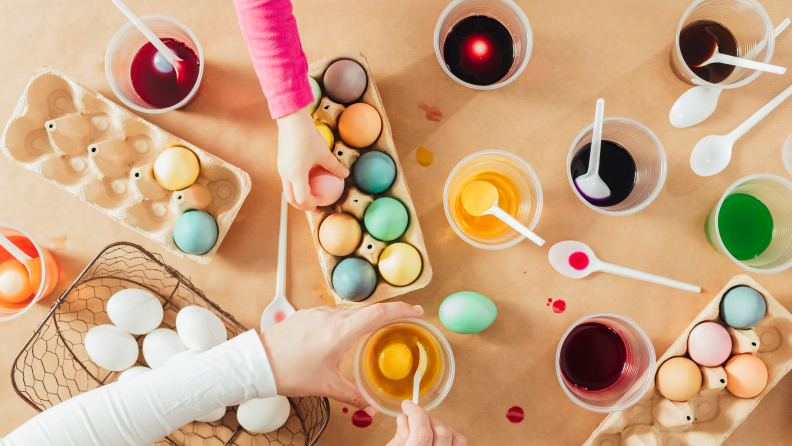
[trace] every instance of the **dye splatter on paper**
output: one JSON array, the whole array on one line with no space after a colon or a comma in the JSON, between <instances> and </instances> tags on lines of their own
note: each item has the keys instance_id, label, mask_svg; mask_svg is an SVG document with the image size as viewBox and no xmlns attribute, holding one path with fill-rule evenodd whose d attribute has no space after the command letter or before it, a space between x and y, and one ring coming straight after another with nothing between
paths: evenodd
<instances>
[{"instance_id":1,"label":"dye splatter on paper","mask_svg":"<svg viewBox=\"0 0 792 446\"><path fill-rule=\"evenodd\" d=\"M443 115L439 108L431 106L424 102L418 102L418 108L425 112L425 116L428 121L439 122L443 120Z\"/></svg>"},{"instance_id":2,"label":"dye splatter on paper","mask_svg":"<svg viewBox=\"0 0 792 446\"><path fill-rule=\"evenodd\" d=\"M521 407L517 406L512 406L514 407L509 408L506 415L507 419L512 423L520 423L524 420L525 416L524 411Z\"/></svg>"},{"instance_id":3,"label":"dye splatter on paper","mask_svg":"<svg viewBox=\"0 0 792 446\"><path fill-rule=\"evenodd\" d=\"M355 427L362 428L366 428L372 424L372 417L362 410L358 410L353 414L351 419L352 423Z\"/></svg>"},{"instance_id":4,"label":"dye splatter on paper","mask_svg":"<svg viewBox=\"0 0 792 446\"><path fill-rule=\"evenodd\" d=\"M434 158L433 153L424 147L420 145L416 150L416 157L417 161L420 165L424 167L428 167L434 162Z\"/></svg>"},{"instance_id":5,"label":"dye splatter on paper","mask_svg":"<svg viewBox=\"0 0 792 446\"><path fill-rule=\"evenodd\" d=\"M552 308L555 313L560 313L564 312L566 308L566 304L565 301L559 299L554 302L553 299L548 299L546 303L546 306L551 306L552 303Z\"/></svg>"}]
</instances>

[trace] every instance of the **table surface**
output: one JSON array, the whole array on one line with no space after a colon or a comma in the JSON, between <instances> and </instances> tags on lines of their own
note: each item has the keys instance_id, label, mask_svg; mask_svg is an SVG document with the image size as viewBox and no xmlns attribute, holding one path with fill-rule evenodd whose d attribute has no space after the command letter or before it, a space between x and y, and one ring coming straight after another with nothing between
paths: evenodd
<instances>
[{"instance_id":1,"label":"table surface","mask_svg":"<svg viewBox=\"0 0 792 446\"><path fill-rule=\"evenodd\" d=\"M746 272L708 245L702 228L707 214L730 183L755 172L788 176L781 161L781 146L792 129L792 104L783 104L737 143L731 164L719 176L698 178L687 165L692 147L705 135L727 133L790 84L790 76L764 74L747 86L722 94L719 107L707 122L689 129L674 129L666 117L676 98L690 87L673 75L668 62L675 29L688 0L658 2L566 0L547 2L517 0L531 22L535 40L530 62L523 74L508 87L484 93L463 88L447 77L438 64L431 44L436 19L448 1L295 0L294 9L309 62L344 50L360 50L367 56L383 99L425 238L435 277L427 288L399 297L406 302L425 306L425 319L441 329L453 348L458 372L448 398L432 414L466 435L471 444L582 444L605 416L576 407L560 389L553 368L558 339L572 322L591 312L610 311L630 316L649 333L659 357L732 276ZM254 186L213 262L205 266L180 258L0 156L1 219L26 229L37 241L54 253L63 270L56 292L20 318L0 325L0 364L6 370L55 299L105 245L129 240L157 253L247 327L258 327L261 312L274 294L280 184L275 161L277 135L229 1L139 0L127 4L139 14L157 13L175 17L196 32L206 56L205 78L199 98L184 110L144 118L235 165L246 168ZM52 65L114 100L102 69L106 45L125 19L108 1L1 1L0 28L4 32L0 124L6 122L35 67ZM449 172L463 156L485 149L506 149L524 158L538 174L544 192L544 208L536 232L548 241L542 249L527 242L503 251L483 251L468 245L451 230L442 207L442 188ZM568 148L576 134L593 120L595 100L606 98L605 114L638 120L654 131L666 150L669 172L663 190L651 205L635 215L617 218L598 214L581 203L570 188L564 169ZM585 241L602 259L703 286L702 294L694 294L605 274L574 281L557 274L547 262L548 247L567 238ZM290 208L287 294L297 309L323 305L327 295L306 218L301 212ZM785 444L792 432L792 378L785 378L725 444ZM478 335L460 335L442 328L437 309L446 296L466 289L489 296L500 309L496 324ZM332 418L320 444L385 445L395 432L395 420L379 415L368 429L355 428L339 403L331 402ZM36 412L15 395L7 372L0 379L0 437L34 416ZM773 275L752 275L783 304L792 309L791 271ZM792 36L779 37L773 64L792 67ZM776 25L790 13L787 1L767 0L762 3ZM510 424L505 414L512 405L524 408L527 416L521 424ZM422 168L414 152L422 145L434 154L434 164ZM567 301L566 311L557 315L546 305L548 299ZM429 120L422 104L438 108L444 117L440 122ZM351 350L342 363L342 374L353 380Z\"/></svg>"}]
</instances>

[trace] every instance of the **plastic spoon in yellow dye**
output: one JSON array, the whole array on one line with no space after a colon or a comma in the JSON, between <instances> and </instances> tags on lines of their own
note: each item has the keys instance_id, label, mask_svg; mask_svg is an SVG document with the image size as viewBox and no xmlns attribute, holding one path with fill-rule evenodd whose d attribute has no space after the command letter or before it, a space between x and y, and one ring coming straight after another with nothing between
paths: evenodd
<instances>
[{"instance_id":1,"label":"plastic spoon in yellow dye","mask_svg":"<svg viewBox=\"0 0 792 446\"><path fill-rule=\"evenodd\" d=\"M474 216L493 215L541 247L545 241L505 211L498 207L498 203L499 193L495 186L490 183L483 181L473 181L464 187L461 193L461 201L464 208L467 212Z\"/></svg>"},{"instance_id":2,"label":"plastic spoon in yellow dye","mask_svg":"<svg viewBox=\"0 0 792 446\"><path fill-rule=\"evenodd\" d=\"M419 353L419 364L415 373L414 378L413 399L413 403L418 404L420 382L427 369L427 364L428 360L425 348L420 342L417 342Z\"/></svg>"}]
</instances>

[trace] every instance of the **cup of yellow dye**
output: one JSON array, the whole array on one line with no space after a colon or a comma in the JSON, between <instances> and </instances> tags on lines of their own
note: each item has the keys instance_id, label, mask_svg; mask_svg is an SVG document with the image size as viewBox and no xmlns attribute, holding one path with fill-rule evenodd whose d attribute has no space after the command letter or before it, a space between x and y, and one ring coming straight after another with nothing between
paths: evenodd
<instances>
[{"instance_id":1,"label":"cup of yellow dye","mask_svg":"<svg viewBox=\"0 0 792 446\"><path fill-rule=\"evenodd\" d=\"M419 404L428 411L439 405L449 392L453 382L455 370L454 358L449 344L440 332L431 325L419 319L406 318L390 322L364 337L357 349L355 357L355 379L363 397L380 412L393 417L402 414L401 402L406 399L412 399L414 378L419 362L418 341L427 351L427 368L419 387Z\"/></svg>"},{"instance_id":2,"label":"cup of yellow dye","mask_svg":"<svg viewBox=\"0 0 792 446\"><path fill-rule=\"evenodd\" d=\"M531 230L537 225L542 211L543 199L541 186L537 175L528 163L516 155L505 151L490 150L475 153L465 158L451 171L445 185L443 202L447 218L454 231L464 240L474 246L489 250L509 248L523 240L524 236L493 215L473 216L464 209L461 199L462 190L472 181L485 181L494 185L499 193L498 206Z\"/></svg>"}]
</instances>

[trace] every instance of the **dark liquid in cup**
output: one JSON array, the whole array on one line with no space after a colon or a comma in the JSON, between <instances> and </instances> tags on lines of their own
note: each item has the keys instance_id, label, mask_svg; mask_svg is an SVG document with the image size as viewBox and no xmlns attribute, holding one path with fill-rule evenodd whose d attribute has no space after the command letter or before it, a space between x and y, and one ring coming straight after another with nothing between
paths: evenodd
<instances>
[{"instance_id":1,"label":"dark liquid in cup","mask_svg":"<svg viewBox=\"0 0 792 446\"><path fill-rule=\"evenodd\" d=\"M445 41L443 49L443 56L448 69L461 80L476 85L491 85L503 79L513 65L515 58L514 42L511 34L505 26L497 20L487 16L478 15L465 18L452 27Z\"/></svg>"},{"instance_id":2,"label":"dark liquid in cup","mask_svg":"<svg viewBox=\"0 0 792 446\"><path fill-rule=\"evenodd\" d=\"M174 52L181 59L178 82L175 69L162 56L158 55L158 51L150 42L143 45L134 58L131 65L131 79L133 88L143 101L154 107L167 108L177 104L186 98L196 84L200 70L198 57L192 49L182 42L169 38L162 38L163 43Z\"/></svg>"},{"instance_id":3,"label":"dark liquid in cup","mask_svg":"<svg viewBox=\"0 0 792 446\"><path fill-rule=\"evenodd\" d=\"M567 380L577 387L589 391L598 391L606 389L616 383L622 375L627 363L627 347L621 335L607 325L596 322L587 322L576 327L570 332L561 348L560 359L560 369Z\"/></svg>"},{"instance_id":4,"label":"dark liquid in cup","mask_svg":"<svg viewBox=\"0 0 792 446\"><path fill-rule=\"evenodd\" d=\"M682 56L685 62L692 72L704 80L711 83L719 83L728 77L734 70L735 66L718 63L713 63L702 67L698 66L711 58L717 45L719 53L737 57L738 49L736 40L730 31L721 24L710 21L695 21L684 27L679 36L679 43Z\"/></svg>"},{"instance_id":5,"label":"dark liquid in cup","mask_svg":"<svg viewBox=\"0 0 792 446\"><path fill-rule=\"evenodd\" d=\"M626 199L634 188L637 177L636 165L630 153L620 145L610 141L602 140L601 144L599 178L610 188L611 196L604 200L598 200L590 199L580 192L588 202L596 206L603 207L616 205ZM572 161L570 169L573 180L578 177L585 174L588 170L591 147L591 142L576 153Z\"/></svg>"}]
</instances>

